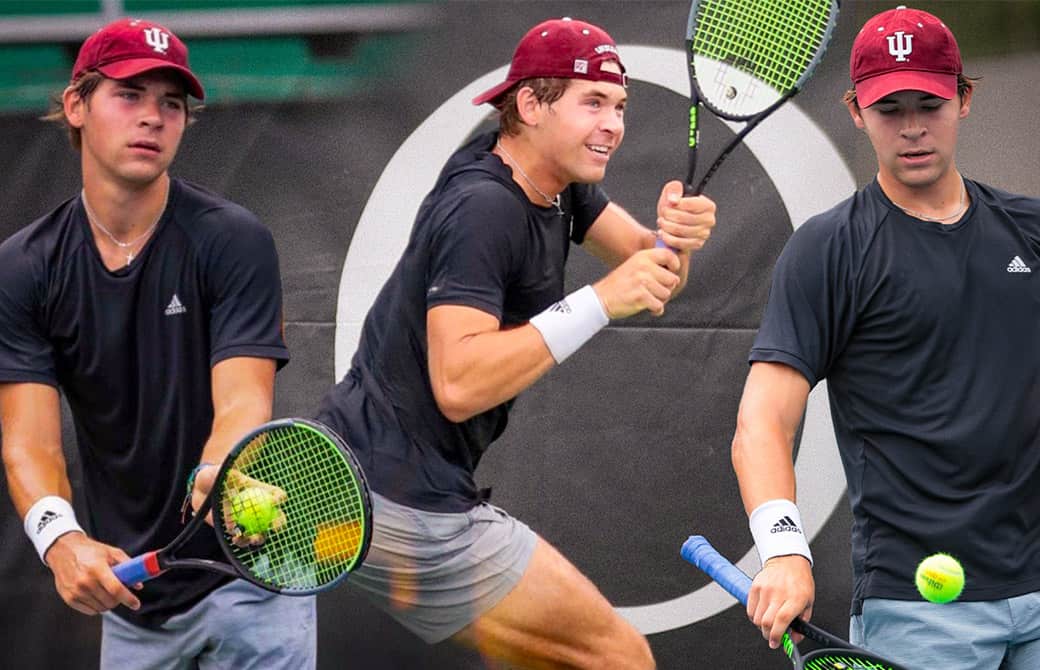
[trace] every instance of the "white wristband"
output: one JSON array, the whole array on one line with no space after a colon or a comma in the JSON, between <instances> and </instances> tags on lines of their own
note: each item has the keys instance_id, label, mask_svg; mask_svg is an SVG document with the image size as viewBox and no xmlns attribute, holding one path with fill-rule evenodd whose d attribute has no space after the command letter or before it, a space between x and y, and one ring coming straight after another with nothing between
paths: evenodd
<instances>
[{"instance_id":1,"label":"white wristband","mask_svg":"<svg viewBox=\"0 0 1040 670\"><path fill-rule=\"evenodd\" d=\"M774 499L761 504L750 515L749 524L762 564L775 556L796 555L804 556L812 566L812 558L809 546L804 534L799 512L794 502L784 499Z\"/></svg>"},{"instance_id":2,"label":"white wristband","mask_svg":"<svg viewBox=\"0 0 1040 670\"><path fill-rule=\"evenodd\" d=\"M530 319L530 324L539 331L555 361L559 364L576 351L595 334L609 323L609 319L594 289L590 286L586 285Z\"/></svg>"},{"instance_id":3,"label":"white wristband","mask_svg":"<svg viewBox=\"0 0 1040 670\"><path fill-rule=\"evenodd\" d=\"M24 519L24 530L33 544L41 560L46 564L44 557L48 549L60 536L70 532L84 532L76 520L73 508L69 502L59 496L47 496L35 502L29 510Z\"/></svg>"}]
</instances>

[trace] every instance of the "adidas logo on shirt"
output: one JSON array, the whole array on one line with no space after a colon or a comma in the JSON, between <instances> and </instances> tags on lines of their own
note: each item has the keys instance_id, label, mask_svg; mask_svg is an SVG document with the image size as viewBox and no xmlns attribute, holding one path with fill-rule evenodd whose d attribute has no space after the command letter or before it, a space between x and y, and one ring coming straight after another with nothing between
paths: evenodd
<instances>
[{"instance_id":1,"label":"adidas logo on shirt","mask_svg":"<svg viewBox=\"0 0 1040 670\"><path fill-rule=\"evenodd\" d=\"M181 303L177 295L175 293L165 311L165 315L169 316L186 313L188 309Z\"/></svg>"},{"instance_id":2,"label":"adidas logo on shirt","mask_svg":"<svg viewBox=\"0 0 1040 670\"><path fill-rule=\"evenodd\" d=\"M1031 268L1027 265L1024 262L1019 256L1015 256L1010 262L1007 267L1007 273L1031 273Z\"/></svg>"},{"instance_id":3,"label":"adidas logo on shirt","mask_svg":"<svg viewBox=\"0 0 1040 670\"><path fill-rule=\"evenodd\" d=\"M37 533L38 535L43 532L47 525L60 517L59 514L51 510L47 510L41 517L37 525Z\"/></svg>"},{"instance_id":4,"label":"adidas logo on shirt","mask_svg":"<svg viewBox=\"0 0 1040 670\"><path fill-rule=\"evenodd\" d=\"M787 532L802 533L801 530L789 516L784 516L770 529L770 533L774 534Z\"/></svg>"}]
</instances>

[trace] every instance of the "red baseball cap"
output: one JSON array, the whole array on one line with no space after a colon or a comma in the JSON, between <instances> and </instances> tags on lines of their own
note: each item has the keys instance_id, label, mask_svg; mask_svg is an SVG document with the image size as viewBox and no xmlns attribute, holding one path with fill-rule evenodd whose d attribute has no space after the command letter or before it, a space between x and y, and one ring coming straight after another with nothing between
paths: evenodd
<instances>
[{"instance_id":1,"label":"red baseball cap","mask_svg":"<svg viewBox=\"0 0 1040 670\"><path fill-rule=\"evenodd\" d=\"M529 30L517 45L506 80L473 99L473 104L478 105L488 102L493 104L516 83L525 79L545 77L583 79L593 81L605 81L623 86L627 85L626 75L615 42L603 29L586 22L565 17L542 22ZM608 61L616 63L620 72L602 66Z\"/></svg>"},{"instance_id":2,"label":"red baseball cap","mask_svg":"<svg viewBox=\"0 0 1040 670\"><path fill-rule=\"evenodd\" d=\"M162 68L173 69L180 73L186 82L188 93L200 100L204 99L204 89L189 67L187 46L164 26L144 20L127 18L110 23L88 37L81 47L73 69L72 78L73 82L88 70L96 70L107 77L115 79L128 79L144 72Z\"/></svg>"},{"instance_id":3,"label":"red baseball cap","mask_svg":"<svg viewBox=\"0 0 1040 670\"><path fill-rule=\"evenodd\" d=\"M900 6L895 9L880 13L867 21L855 39L850 58L850 73L855 87L858 103L862 107L868 107L884 96L899 90L918 90L946 99L952 99L957 93L957 80L962 71L962 61L957 43L952 33L940 19L925 11Z\"/></svg>"}]
</instances>

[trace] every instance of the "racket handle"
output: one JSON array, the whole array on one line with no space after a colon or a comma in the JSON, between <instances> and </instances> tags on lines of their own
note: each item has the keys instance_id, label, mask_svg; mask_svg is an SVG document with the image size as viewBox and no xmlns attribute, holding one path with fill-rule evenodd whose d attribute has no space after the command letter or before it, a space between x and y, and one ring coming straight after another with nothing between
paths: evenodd
<instances>
[{"instance_id":1,"label":"racket handle","mask_svg":"<svg viewBox=\"0 0 1040 670\"><path fill-rule=\"evenodd\" d=\"M747 575L723 556L703 536L691 536L683 545L681 551L682 557L703 571L741 603L746 605L752 581Z\"/></svg>"},{"instance_id":2,"label":"racket handle","mask_svg":"<svg viewBox=\"0 0 1040 670\"><path fill-rule=\"evenodd\" d=\"M112 568L114 574L123 584L128 586L146 581L158 576L163 571L160 567L156 551L151 551L118 564Z\"/></svg>"}]
</instances>

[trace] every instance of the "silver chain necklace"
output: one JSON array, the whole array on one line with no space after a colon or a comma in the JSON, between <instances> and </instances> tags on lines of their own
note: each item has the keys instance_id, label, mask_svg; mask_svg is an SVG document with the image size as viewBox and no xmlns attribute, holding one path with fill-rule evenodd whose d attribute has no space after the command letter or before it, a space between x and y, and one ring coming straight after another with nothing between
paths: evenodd
<instances>
[{"instance_id":1,"label":"silver chain necklace","mask_svg":"<svg viewBox=\"0 0 1040 670\"><path fill-rule=\"evenodd\" d=\"M933 217L915 211L905 207L894 201L891 202L905 213L919 219L931 222L941 223L959 216L964 213L968 206L965 201L966 188L962 182L962 188L960 194L960 199L958 209L952 213L941 217Z\"/></svg>"},{"instance_id":2,"label":"silver chain necklace","mask_svg":"<svg viewBox=\"0 0 1040 670\"><path fill-rule=\"evenodd\" d=\"M504 147L499 139L495 144L509 160L510 164L514 167L529 185L545 200L548 205L554 206L560 215L564 215L561 204L561 198L558 193L555 198L551 198L537 187L534 183L523 170L518 163Z\"/></svg>"},{"instance_id":3,"label":"silver chain necklace","mask_svg":"<svg viewBox=\"0 0 1040 670\"><path fill-rule=\"evenodd\" d=\"M81 193L81 197L86 214L89 222L103 233L116 245L122 249L131 249L126 252L127 258L126 266L130 266L136 255L132 252L132 247L150 234L160 221L168 203L169 187L167 188L163 203L155 219L149 227L143 233L132 240L125 242L119 240L106 228L100 222L97 216L89 205L87 199L84 189Z\"/></svg>"}]
</instances>

